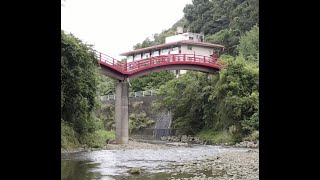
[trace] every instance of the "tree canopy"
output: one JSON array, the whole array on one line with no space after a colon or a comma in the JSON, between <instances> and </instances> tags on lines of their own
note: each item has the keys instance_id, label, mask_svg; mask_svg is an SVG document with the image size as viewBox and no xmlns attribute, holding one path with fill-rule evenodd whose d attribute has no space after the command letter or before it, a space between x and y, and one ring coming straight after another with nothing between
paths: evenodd
<instances>
[{"instance_id":1,"label":"tree canopy","mask_svg":"<svg viewBox=\"0 0 320 180\"><path fill-rule=\"evenodd\" d=\"M77 133L82 134L89 132L93 132L96 128L96 122L93 113L94 107L95 109L98 81L98 62L90 45L82 43L82 41L71 34L67 34L61 31L61 114L62 120L69 123Z\"/></svg>"}]
</instances>

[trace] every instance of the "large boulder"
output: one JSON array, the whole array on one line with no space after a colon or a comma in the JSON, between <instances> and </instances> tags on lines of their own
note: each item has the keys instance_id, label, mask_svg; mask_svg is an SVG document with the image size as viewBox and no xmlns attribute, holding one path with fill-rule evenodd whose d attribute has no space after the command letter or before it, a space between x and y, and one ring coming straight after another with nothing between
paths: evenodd
<instances>
[{"instance_id":1,"label":"large boulder","mask_svg":"<svg viewBox=\"0 0 320 180\"><path fill-rule=\"evenodd\" d=\"M184 135L182 135L181 140L181 142L185 143L188 142L188 136Z\"/></svg>"}]
</instances>

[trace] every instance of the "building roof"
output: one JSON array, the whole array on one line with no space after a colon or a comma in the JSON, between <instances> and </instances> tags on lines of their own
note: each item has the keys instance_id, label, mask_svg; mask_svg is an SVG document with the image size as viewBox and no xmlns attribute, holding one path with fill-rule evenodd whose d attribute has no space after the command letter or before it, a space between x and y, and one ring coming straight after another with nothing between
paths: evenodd
<instances>
[{"instance_id":1,"label":"building roof","mask_svg":"<svg viewBox=\"0 0 320 180\"><path fill-rule=\"evenodd\" d=\"M185 44L189 45L193 45L205 47L219 47L224 48L224 46L219 44L214 44L201 42L197 42L190 40L182 40L178 41L169 43L162 44L148 47L139 49L132 51L126 52L119 55L125 56L132 55L138 53L140 53L156 49L159 49L172 46Z\"/></svg>"}]
</instances>

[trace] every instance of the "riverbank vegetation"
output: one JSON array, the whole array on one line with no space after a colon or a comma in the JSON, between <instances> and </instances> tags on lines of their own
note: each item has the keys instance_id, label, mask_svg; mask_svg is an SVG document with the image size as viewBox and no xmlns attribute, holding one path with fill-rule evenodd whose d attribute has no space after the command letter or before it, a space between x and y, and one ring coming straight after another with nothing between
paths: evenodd
<instances>
[{"instance_id":1,"label":"riverbank vegetation","mask_svg":"<svg viewBox=\"0 0 320 180\"><path fill-rule=\"evenodd\" d=\"M93 50L91 46L83 43L82 41L71 34L67 34L63 31L61 31L61 147L65 148L72 147L78 147L84 144L97 147L101 146L104 140L102 139L107 135L100 132L103 130L103 120L99 118L95 112L99 102L97 97L99 89L98 88L101 82L99 79L100 75L98 73L98 63Z\"/></svg>"}]
</instances>

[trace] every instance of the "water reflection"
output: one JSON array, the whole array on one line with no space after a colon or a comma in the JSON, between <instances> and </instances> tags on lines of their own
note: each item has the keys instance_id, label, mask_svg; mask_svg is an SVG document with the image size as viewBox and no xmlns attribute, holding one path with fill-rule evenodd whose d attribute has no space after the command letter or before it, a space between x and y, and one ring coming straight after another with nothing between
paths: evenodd
<instances>
[{"instance_id":1,"label":"water reflection","mask_svg":"<svg viewBox=\"0 0 320 180\"><path fill-rule=\"evenodd\" d=\"M98 168L99 164L100 163L95 163L88 161L82 161L66 160L62 160L61 163L62 172L61 176L61 180L144 180L142 179L160 180L167 179L171 175L167 173L157 173L155 174L145 173L138 175L134 175L128 176L130 175L116 176L104 176L99 172L95 172L94 169Z\"/></svg>"},{"instance_id":2,"label":"water reflection","mask_svg":"<svg viewBox=\"0 0 320 180\"><path fill-rule=\"evenodd\" d=\"M101 173L97 172L91 172L92 169L96 168L99 163L93 163L89 161L80 161L66 160L62 160L61 163L61 180L91 180L98 179L100 180L102 177Z\"/></svg>"}]
</instances>

